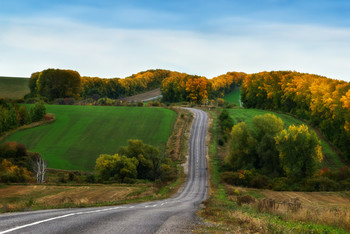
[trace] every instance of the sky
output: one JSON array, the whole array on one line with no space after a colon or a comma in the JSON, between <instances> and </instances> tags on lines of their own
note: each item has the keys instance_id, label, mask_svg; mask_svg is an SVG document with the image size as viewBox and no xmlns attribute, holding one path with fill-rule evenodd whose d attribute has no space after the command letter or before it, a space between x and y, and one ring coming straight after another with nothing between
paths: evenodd
<instances>
[{"instance_id":1,"label":"sky","mask_svg":"<svg viewBox=\"0 0 350 234\"><path fill-rule=\"evenodd\" d=\"M251 73L276 70L290 70L321 75L336 79L350 81L350 1L346 0L186 0L54 0L47 1L36 0L0 0L0 76L30 77L31 73L50 68L70 69L78 71L82 76L95 76L103 78L124 77L149 69L166 69L211 78L232 71Z\"/></svg>"}]
</instances>

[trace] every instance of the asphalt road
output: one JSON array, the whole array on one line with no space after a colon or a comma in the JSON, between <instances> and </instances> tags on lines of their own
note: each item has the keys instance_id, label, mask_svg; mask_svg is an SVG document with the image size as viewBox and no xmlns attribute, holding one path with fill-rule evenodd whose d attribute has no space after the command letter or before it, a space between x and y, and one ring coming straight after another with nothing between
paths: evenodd
<instances>
[{"instance_id":1,"label":"asphalt road","mask_svg":"<svg viewBox=\"0 0 350 234\"><path fill-rule=\"evenodd\" d=\"M187 181L183 189L176 197L164 200L137 204L108 207L61 209L26 212L0 214L0 234L3 233L179 233L190 232L192 227L198 220L195 214L199 205L208 195L206 150L207 114L199 109L187 108L195 114L191 132L190 143L189 171Z\"/></svg>"}]
</instances>

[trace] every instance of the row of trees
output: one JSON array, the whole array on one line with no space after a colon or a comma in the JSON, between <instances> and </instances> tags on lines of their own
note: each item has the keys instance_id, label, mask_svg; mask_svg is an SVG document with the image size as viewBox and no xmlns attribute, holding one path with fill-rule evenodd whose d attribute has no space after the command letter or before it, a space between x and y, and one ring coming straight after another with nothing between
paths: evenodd
<instances>
[{"instance_id":1,"label":"row of trees","mask_svg":"<svg viewBox=\"0 0 350 234\"><path fill-rule=\"evenodd\" d=\"M50 101L60 98L92 98L96 99L103 98L119 99L127 96L131 96L140 93L153 89L161 87L164 101L169 102L175 102L188 101L197 103L201 103L208 98L213 99L218 97L222 97L233 90L236 86L241 84L243 79L248 75L244 73L232 72L208 80L207 78L188 74L159 69L140 72L124 79L117 78L107 79L96 77L81 77L79 73L73 70L51 69L47 69L40 72L36 72L32 74L29 82L30 92L29 97L45 97Z\"/></svg>"},{"instance_id":2,"label":"row of trees","mask_svg":"<svg viewBox=\"0 0 350 234\"><path fill-rule=\"evenodd\" d=\"M29 97L46 97L50 101L60 98L95 98L105 97L115 99L131 96L136 94L160 87L162 80L169 76L173 72L166 70L160 70L162 69L144 71L122 79L119 78L107 79L96 77L81 77L79 73L73 70L51 69L47 69L40 72L36 72L32 74L29 83L30 93Z\"/></svg>"},{"instance_id":3,"label":"row of trees","mask_svg":"<svg viewBox=\"0 0 350 234\"><path fill-rule=\"evenodd\" d=\"M239 123L232 128L232 139L230 154L226 157L226 162L230 165L233 170L255 169L261 174L272 178L277 177L286 176L295 182L305 178L309 178L313 176L319 168L319 164L323 159L320 142L314 132L309 132L308 127L304 125L297 126L291 125L288 129L284 129L284 124L282 120L274 115L270 114L259 116L252 118L252 127L250 127L244 122Z\"/></svg>"},{"instance_id":4,"label":"row of trees","mask_svg":"<svg viewBox=\"0 0 350 234\"><path fill-rule=\"evenodd\" d=\"M233 91L235 87L239 86L246 75L245 73L234 72L230 72L224 75L208 79L204 77L189 75L185 73L172 72L167 78L163 80L161 87L162 92L164 101L171 102L176 102L187 101L197 103L201 103L206 100L221 97Z\"/></svg>"},{"instance_id":5,"label":"row of trees","mask_svg":"<svg viewBox=\"0 0 350 234\"><path fill-rule=\"evenodd\" d=\"M251 123L241 122L234 126L231 133L232 138L229 155L226 156L225 162L222 166L221 180L225 182L233 185L272 189L277 190L311 191L331 191L346 190L350 189L350 169L345 167L334 170L319 167L323 157L320 142L315 133L309 130L306 125L292 125L285 129L282 120L271 114L261 116L257 116L253 118Z\"/></svg>"},{"instance_id":6,"label":"row of trees","mask_svg":"<svg viewBox=\"0 0 350 234\"><path fill-rule=\"evenodd\" d=\"M20 106L15 103L10 103L3 99L0 99L0 135L5 132L18 128L18 127L32 122L36 122L42 120L46 114L46 110L45 106L41 103L37 103L28 111L27 106Z\"/></svg>"},{"instance_id":7,"label":"row of trees","mask_svg":"<svg viewBox=\"0 0 350 234\"><path fill-rule=\"evenodd\" d=\"M128 140L128 146L122 147L117 154L112 155L102 154L97 158L95 168L98 173L99 181L117 181L123 183L129 183L136 179L145 179L153 181L159 179L165 181L170 179L171 175L175 171L170 167L171 162L159 155L159 150L153 146L145 144L140 140Z\"/></svg>"},{"instance_id":8,"label":"row of trees","mask_svg":"<svg viewBox=\"0 0 350 234\"><path fill-rule=\"evenodd\" d=\"M342 154L350 161L350 83L320 76L288 71L278 71L274 72L263 72L246 76L242 84L241 90L242 94L241 98L245 107L276 110L287 112L307 121L322 131L323 133L331 143L341 150Z\"/></svg>"},{"instance_id":9,"label":"row of trees","mask_svg":"<svg viewBox=\"0 0 350 234\"><path fill-rule=\"evenodd\" d=\"M242 72L228 72L228 73L215 77L209 80L210 84L210 97L211 99L224 97L227 94L233 91L236 87L241 85L247 74Z\"/></svg>"}]
</instances>

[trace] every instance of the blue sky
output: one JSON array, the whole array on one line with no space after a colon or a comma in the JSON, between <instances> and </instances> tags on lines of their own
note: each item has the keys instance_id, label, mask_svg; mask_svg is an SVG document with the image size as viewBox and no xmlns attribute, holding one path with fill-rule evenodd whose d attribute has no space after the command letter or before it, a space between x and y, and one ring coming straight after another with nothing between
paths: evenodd
<instances>
[{"instance_id":1,"label":"blue sky","mask_svg":"<svg viewBox=\"0 0 350 234\"><path fill-rule=\"evenodd\" d=\"M350 1L340 0L296 1L284 0L217 0L213 1L199 0L126 0L122 1L62 0L41 1L37 0L0 0L0 76L20 76L29 77L31 73L48 68L63 68L77 70L81 75L105 77L124 77L143 70L161 68L205 76L209 78L231 71L241 71L249 73L274 70L293 70L324 75L332 78L350 81Z\"/></svg>"}]
</instances>

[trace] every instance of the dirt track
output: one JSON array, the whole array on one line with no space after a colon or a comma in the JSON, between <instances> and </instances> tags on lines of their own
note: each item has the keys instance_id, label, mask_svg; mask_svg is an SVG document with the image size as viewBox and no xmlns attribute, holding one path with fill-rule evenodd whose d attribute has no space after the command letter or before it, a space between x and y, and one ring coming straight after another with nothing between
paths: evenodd
<instances>
[{"instance_id":1,"label":"dirt track","mask_svg":"<svg viewBox=\"0 0 350 234\"><path fill-rule=\"evenodd\" d=\"M125 98L125 101L131 102L135 102L140 101L154 97L161 95L160 87L156 89L152 90L144 93L128 97Z\"/></svg>"}]
</instances>

